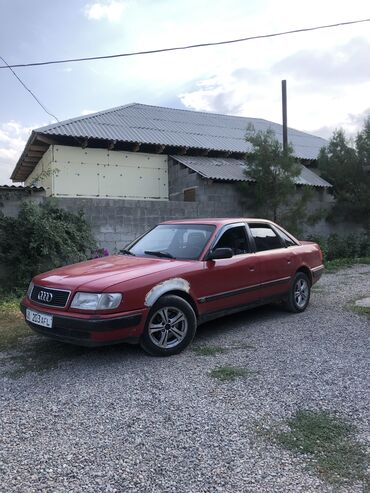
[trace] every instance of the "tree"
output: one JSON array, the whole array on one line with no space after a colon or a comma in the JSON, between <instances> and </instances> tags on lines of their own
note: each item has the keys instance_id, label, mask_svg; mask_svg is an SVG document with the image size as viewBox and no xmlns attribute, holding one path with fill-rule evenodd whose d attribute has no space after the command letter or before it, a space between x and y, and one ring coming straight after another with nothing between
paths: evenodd
<instances>
[{"instance_id":1,"label":"tree","mask_svg":"<svg viewBox=\"0 0 370 493\"><path fill-rule=\"evenodd\" d=\"M90 227L84 218L82 213L74 214L57 207L54 201L50 200L40 205L30 202L23 202L17 218L0 216L0 263L6 268L8 275L6 285L10 288L24 288L35 274L66 264L86 260L96 248L96 244L91 232Z\"/></svg>"},{"instance_id":2,"label":"tree","mask_svg":"<svg viewBox=\"0 0 370 493\"><path fill-rule=\"evenodd\" d=\"M329 217L333 222L340 220L347 220L361 225L368 229L370 229L370 116L364 123L363 129L357 134L353 146L348 139L343 130L336 130L330 140L327 146L321 149L318 161L318 165L322 175L327 180L333 185L332 192L336 200L335 204Z\"/></svg>"},{"instance_id":3,"label":"tree","mask_svg":"<svg viewBox=\"0 0 370 493\"><path fill-rule=\"evenodd\" d=\"M292 200L296 190L295 180L300 174L300 165L293 156L293 149L290 144L285 152L277 139L273 130L261 131L256 132L253 126L249 126L247 130L246 141L251 144L252 150L246 156L246 165L245 174L256 183L250 186L246 183L241 185L243 195L253 208L262 216L282 223L290 215L294 214L294 209L302 207L302 200L307 198L301 196L299 202Z\"/></svg>"}]
</instances>

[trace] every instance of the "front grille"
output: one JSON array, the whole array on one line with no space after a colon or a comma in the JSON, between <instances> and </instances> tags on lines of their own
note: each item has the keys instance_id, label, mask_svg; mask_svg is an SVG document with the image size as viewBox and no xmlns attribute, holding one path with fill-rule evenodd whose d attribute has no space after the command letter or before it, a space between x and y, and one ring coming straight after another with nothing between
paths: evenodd
<instances>
[{"instance_id":1,"label":"front grille","mask_svg":"<svg viewBox=\"0 0 370 493\"><path fill-rule=\"evenodd\" d=\"M39 304L47 306L64 308L66 305L71 292L66 290L61 290L43 287L35 285L30 296L31 300Z\"/></svg>"}]
</instances>

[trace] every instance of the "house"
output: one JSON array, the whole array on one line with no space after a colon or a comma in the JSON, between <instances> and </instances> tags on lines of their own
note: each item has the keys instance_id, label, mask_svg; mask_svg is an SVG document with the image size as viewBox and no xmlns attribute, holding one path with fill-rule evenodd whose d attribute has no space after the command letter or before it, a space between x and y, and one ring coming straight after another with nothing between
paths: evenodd
<instances>
[{"instance_id":1,"label":"house","mask_svg":"<svg viewBox=\"0 0 370 493\"><path fill-rule=\"evenodd\" d=\"M244 157L250 146L245 140L247 124L253 124L256 130L274 129L278 139L282 139L282 126L265 120L143 105L134 103L89 115L75 118L40 128L33 131L11 176L14 182L24 182L28 186L36 183L45 189L48 196L63 197L95 197L150 200L178 200L196 198L196 191L188 192L195 182L186 178L187 173L172 173L177 164L204 179L222 182L231 182L247 180L243 173ZM289 139L293 145L295 157L304 164L302 175L297 179L298 184L327 188L329 184L307 169L317 158L320 148L326 144L325 139L289 128Z\"/></svg>"},{"instance_id":2,"label":"house","mask_svg":"<svg viewBox=\"0 0 370 493\"><path fill-rule=\"evenodd\" d=\"M44 188L46 197L58 197L60 204L70 210L84 209L102 246L113 245L118 248L155 223L168 218L205 216L212 217L223 216L236 217L247 213L253 216L253 211L245 210L235 183L250 180L245 174L245 154L252 149L245 139L247 126L252 123L257 131L273 128L278 139L282 140L282 126L265 120L160 107L135 103L49 125L32 131L24 150L11 176L13 182L24 182L25 186L36 186ZM325 139L289 128L289 140L293 146L295 156L302 164L301 174L296 180L298 187L311 186L320 202L325 201L330 185L312 171L320 149L326 143Z\"/></svg>"}]
</instances>

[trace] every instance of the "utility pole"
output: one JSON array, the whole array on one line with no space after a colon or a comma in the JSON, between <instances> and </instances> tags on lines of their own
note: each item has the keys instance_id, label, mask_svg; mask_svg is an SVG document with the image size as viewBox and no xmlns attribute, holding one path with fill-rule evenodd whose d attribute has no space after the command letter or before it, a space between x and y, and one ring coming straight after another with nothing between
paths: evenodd
<instances>
[{"instance_id":1,"label":"utility pole","mask_svg":"<svg viewBox=\"0 0 370 493\"><path fill-rule=\"evenodd\" d=\"M287 93L286 80L282 80L282 106L283 128L283 150L286 154L288 147L288 138L287 117Z\"/></svg>"}]
</instances>

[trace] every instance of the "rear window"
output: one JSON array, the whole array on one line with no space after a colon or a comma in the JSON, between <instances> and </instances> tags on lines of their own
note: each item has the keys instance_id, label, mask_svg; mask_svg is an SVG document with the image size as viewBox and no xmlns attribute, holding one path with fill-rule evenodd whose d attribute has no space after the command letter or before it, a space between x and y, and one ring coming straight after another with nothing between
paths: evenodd
<instances>
[{"instance_id":1,"label":"rear window","mask_svg":"<svg viewBox=\"0 0 370 493\"><path fill-rule=\"evenodd\" d=\"M257 251L263 251L281 248L283 246L280 239L273 230L272 228L267 225L263 224L260 225L256 224L249 224L250 231L254 239Z\"/></svg>"}]
</instances>

